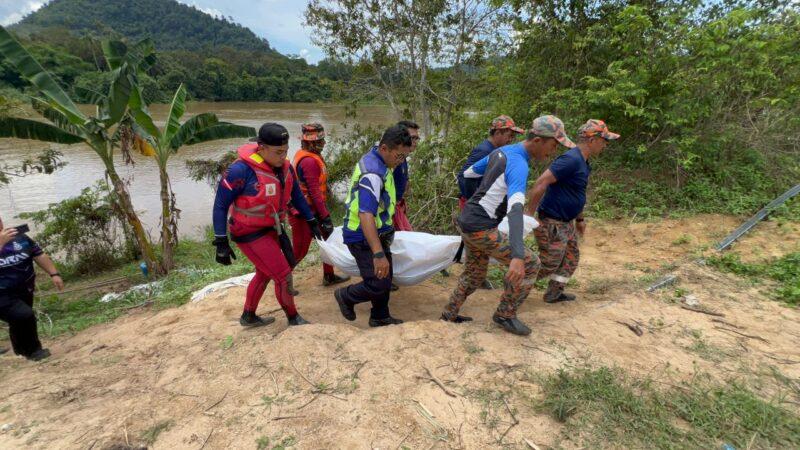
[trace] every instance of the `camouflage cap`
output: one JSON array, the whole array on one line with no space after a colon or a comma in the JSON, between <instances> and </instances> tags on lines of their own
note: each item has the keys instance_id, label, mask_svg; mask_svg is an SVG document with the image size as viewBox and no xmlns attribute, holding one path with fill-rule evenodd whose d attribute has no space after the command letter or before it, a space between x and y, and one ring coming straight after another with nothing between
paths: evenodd
<instances>
[{"instance_id":1,"label":"camouflage cap","mask_svg":"<svg viewBox=\"0 0 800 450\"><path fill-rule=\"evenodd\" d=\"M324 127L319 123L309 123L301 125L301 129L302 134L301 139L303 141L319 141L325 139L325 134Z\"/></svg>"},{"instance_id":2,"label":"camouflage cap","mask_svg":"<svg viewBox=\"0 0 800 450\"><path fill-rule=\"evenodd\" d=\"M562 145L569 148L575 147L575 143L566 135L564 124L558 117L551 115L546 115L534 118L530 132L541 137L550 137L554 138Z\"/></svg>"},{"instance_id":3,"label":"camouflage cap","mask_svg":"<svg viewBox=\"0 0 800 450\"><path fill-rule=\"evenodd\" d=\"M599 136L607 140L617 140L621 135L609 131L607 126L604 121L596 119L591 119L579 128L578 133L580 136L588 138L590 137Z\"/></svg>"},{"instance_id":4,"label":"camouflage cap","mask_svg":"<svg viewBox=\"0 0 800 450\"><path fill-rule=\"evenodd\" d=\"M500 115L492 120L492 122L490 130L510 129L517 133L521 134L524 133L524 130L516 126L512 118L506 115Z\"/></svg>"}]
</instances>

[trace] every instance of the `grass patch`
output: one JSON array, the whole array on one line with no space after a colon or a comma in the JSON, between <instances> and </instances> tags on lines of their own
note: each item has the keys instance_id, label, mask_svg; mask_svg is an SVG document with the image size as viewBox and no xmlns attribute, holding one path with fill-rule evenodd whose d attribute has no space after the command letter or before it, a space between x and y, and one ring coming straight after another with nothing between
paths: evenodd
<instances>
[{"instance_id":1,"label":"grass patch","mask_svg":"<svg viewBox=\"0 0 800 450\"><path fill-rule=\"evenodd\" d=\"M757 282L766 278L778 283L778 287L772 294L773 298L795 306L800 305L800 252L794 252L780 258L769 260L763 263L749 263L743 262L737 253L726 253L721 256L711 256L706 260L708 264L720 270L748 278L752 281Z\"/></svg>"},{"instance_id":2,"label":"grass patch","mask_svg":"<svg viewBox=\"0 0 800 450\"><path fill-rule=\"evenodd\" d=\"M149 307L158 310L181 305L187 302L193 292L213 282L253 271L252 264L237 250L238 259L231 266L221 266L214 261L214 248L206 241L182 240L176 250L177 267L168 275L160 279L157 288L146 291L127 294L121 298L107 303L101 303L102 292L89 290L70 293L61 296L51 295L37 297L35 304L40 334L51 338L66 333L75 333L94 325L109 322L128 312L133 308L152 302ZM130 263L111 272L100 273L93 277L81 278L80 283L90 284L96 281L124 275L132 285L153 282L141 274L136 263ZM39 288L45 291L49 289L50 280L43 280ZM7 331L0 327L0 339L7 337ZM71 289L69 283L65 289Z\"/></svg>"},{"instance_id":3,"label":"grass patch","mask_svg":"<svg viewBox=\"0 0 800 450\"><path fill-rule=\"evenodd\" d=\"M166 420L157 423L152 427L144 431L142 435L142 440L149 446L154 444L161 433L170 429L174 424L174 420Z\"/></svg>"},{"instance_id":4,"label":"grass patch","mask_svg":"<svg viewBox=\"0 0 800 450\"><path fill-rule=\"evenodd\" d=\"M703 376L695 378L692 384L672 385L665 389L657 389L652 380L631 378L618 369L602 367L564 369L538 380L543 389L543 399L535 402L536 408L549 414L555 419L566 424L564 435L589 447L655 448L717 448L723 443L728 443L737 448L746 448L752 440L754 448L798 448L800 444L800 418L769 401L765 401L736 381L717 386Z\"/></svg>"}]
</instances>

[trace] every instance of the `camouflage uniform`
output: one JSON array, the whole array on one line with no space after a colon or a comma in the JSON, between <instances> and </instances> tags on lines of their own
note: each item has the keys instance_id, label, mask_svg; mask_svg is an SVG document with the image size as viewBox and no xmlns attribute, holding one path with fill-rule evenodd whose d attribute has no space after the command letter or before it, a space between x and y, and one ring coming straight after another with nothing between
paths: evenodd
<instances>
[{"instance_id":1,"label":"camouflage uniform","mask_svg":"<svg viewBox=\"0 0 800 450\"><path fill-rule=\"evenodd\" d=\"M548 288L544 296L545 301L552 301L558 298L563 291L566 284L577 268L579 261L579 251L577 235L574 221L565 222L540 215L539 219L540 225L534 232L538 247L541 260L541 269L538 274L538 279L550 277Z\"/></svg>"},{"instance_id":2,"label":"camouflage uniform","mask_svg":"<svg viewBox=\"0 0 800 450\"><path fill-rule=\"evenodd\" d=\"M490 257L505 265L509 265L511 260L511 248L508 236L500 232L496 228L472 233L460 233L468 250L464 271L460 277L457 285L450 297L444 313L446 318L456 317L466 298L476 290L483 282L486 276ZM526 249L525 256L525 275L523 280L516 286L504 280L504 292L501 298L496 314L501 317L510 318L515 317L518 308L527 297L534 284L540 265L538 256Z\"/></svg>"}]
</instances>

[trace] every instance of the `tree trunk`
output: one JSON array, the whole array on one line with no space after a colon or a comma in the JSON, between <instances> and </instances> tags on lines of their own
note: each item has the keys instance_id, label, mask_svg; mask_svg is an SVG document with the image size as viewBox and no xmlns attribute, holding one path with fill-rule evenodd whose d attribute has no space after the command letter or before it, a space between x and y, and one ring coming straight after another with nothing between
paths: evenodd
<instances>
[{"instance_id":1,"label":"tree trunk","mask_svg":"<svg viewBox=\"0 0 800 450\"><path fill-rule=\"evenodd\" d=\"M143 226L134 208L126 186L124 182L117 173L113 165L106 163L106 172L114 188L116 195L116 201L123 212L127 221L131 227L136 240L137 245L150 273L161 275L165 273L156 257Z\"/></svg>"},{"instance_id":2,"label":"tree trunk","mask_svg":"<svg viewBox=\"0 0 800 450\"><path fill-rule=\"evenodd\" d=\"M171 203L171 193L169 187L169 178L166 169L166 162L162 165L159 161L160 187L160 196L162 207L161 228L162 262L162 268L165 273L174 268L174 245L176 240L172 230L173 224L173 209Z\"/></svg>"}]
</instances>

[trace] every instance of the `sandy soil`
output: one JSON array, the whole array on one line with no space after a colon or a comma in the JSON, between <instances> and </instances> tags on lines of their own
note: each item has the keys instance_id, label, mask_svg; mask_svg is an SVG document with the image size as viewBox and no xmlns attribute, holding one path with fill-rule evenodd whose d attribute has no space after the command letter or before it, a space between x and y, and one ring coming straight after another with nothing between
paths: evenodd
<instances>
[{"instance_id":1,"label":"sandy soil","mask_svg":"<svg viewBox=\"0 0 800 450\"><path fill-rule=\"evenodd\" d=\"M530 337L511 336L489 322L500 292L480 290L469 299L463 312L477 318L472 324L454 325L436 320L461 268L454 265L451 278L437 278L393 293L392 313L408 322L400 326L369 330L367 307L359 308L357 322L347 323L337 311L331 289L320 286L321 268L311 266L296 275L300 311L313 325L288 329L271 292L262 300L260 312L277 316L276 324L256 330L242 329L237 322L245 289L235 288L197 303L158 312L141 311L72 336L45 343L55 356L37 365L9 355L0 357L0 426L0 448L116 448L144 446L146 433L159 424L169 423L150 448L255 448L258 437L270 438L268 449L283 441L299 448L527 448L525 439L544 448L551 445L575 446L558 438L561 425L532 407L540 391L533 377L559 367L586 364L616 365L634 374L670 383L704 371L722 380L732 377L753 378L772 367L793 380L800 379L800 312L767 299L768 285L755 286L693 262L705 245L714 244L739 224L740 218L697 216L686 219L647 223L615 222L589 225L575 288L579 302L547 306L535 290L519 314L535 331ZM735 246L745 257L756 259L800 250L800 225L765 222ZM685 310L675 301L674 286L650 295L643 289L667 270L679 276L678 286L697 297L703 307L725 314L717 317ZM640 338L619 322L640 323L644 333ZM777 393L779 385L763 382L758 385L765 395ZM703 339L706 351L691 350L696 340ZM448 392L430 380L432 373Z\"/></svg>"}]
</instances>

